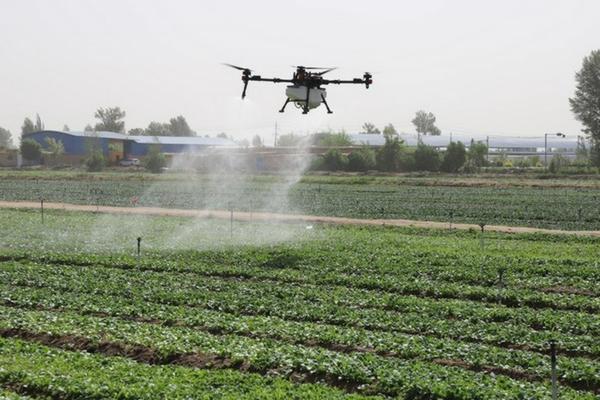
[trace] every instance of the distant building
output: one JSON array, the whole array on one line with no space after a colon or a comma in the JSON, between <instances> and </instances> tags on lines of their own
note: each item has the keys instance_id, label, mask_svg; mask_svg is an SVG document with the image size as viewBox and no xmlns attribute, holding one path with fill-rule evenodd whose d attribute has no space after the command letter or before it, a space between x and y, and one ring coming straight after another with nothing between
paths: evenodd
<instances>
[{"instance_id":1,"label":"distant building","mask_svg":"<svg viewBox=\"0 0 600 400\"><path fill-rule=\"evenodd\" d=\"M484 143L488 145L490 156L503 154L514 157L535 155L544 156L545 144L544 135L537 137L505 137L499 136L479 137L475 137L463 135L445 135L433 136L421 135L420 139L422 143L436 148L439 150L445 150L451 141L455 142L460 141L467 146L471 143L471 140ZM577 136L572 135L565 138L553 136L548 136L547 141L547 152L548 156L559 153L566 157L575 158L577 146ZM385 143L385 137L381 134L348 134L354 145L383 146ZM417 135L405 134L400 134L399 136L407 146L417 146L419 138Z\"/></svg>"},{"instance_id":2,"label":"distant building","mask_svg":"<svg viewBox=\"0 0 600 400\"><path fill-rule=\"evenodd\" d=\"M22 139L31 139L36 141L44 148L48 148L47 138L52 138L63 143L65 151L64 156L66 160L71 161L79 160L86 156L92 149L100 149L108 161L115 162L127 158L135 157L136 158L145 156L153 145L160 145L160 151L168 154L195 153L214 148L237 148L236 143L228 139L220 138L160 136L131 136L120 133L110 132L88 132L44 130L23 135Z\"/></svg>"}]
</instances>

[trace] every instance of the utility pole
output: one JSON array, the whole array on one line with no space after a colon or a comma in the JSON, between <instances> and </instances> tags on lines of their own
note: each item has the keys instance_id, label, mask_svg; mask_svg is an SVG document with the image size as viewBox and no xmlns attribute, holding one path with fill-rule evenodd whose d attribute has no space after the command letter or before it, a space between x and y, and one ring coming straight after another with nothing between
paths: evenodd
<instances>
[{"instance_id":1,"label":"utility pole","mask_svg":"<svg viewBox=\"0 0 600 400\"><path fill-rule=\"evenodd\" d=\"M274 147L277 147L277 143L278 129L277 120L275 123L274 143Z\"/></svg>"}]
</instances>

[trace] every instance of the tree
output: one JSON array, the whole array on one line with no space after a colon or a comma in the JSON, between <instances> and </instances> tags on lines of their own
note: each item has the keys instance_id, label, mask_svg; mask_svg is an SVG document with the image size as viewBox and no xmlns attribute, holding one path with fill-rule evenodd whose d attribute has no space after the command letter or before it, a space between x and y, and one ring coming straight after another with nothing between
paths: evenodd
<instances>
[{"instance_id":1,"label":"tree","mask_svg":"<svg viewBox=\"0 0 600 400\"><path fill-rule=\"evenodd\" d=\"M170 128L170 124L161 123L153 121L152 121L144 131L144 135L149 136L171 136L170 133L171 133Z\"/></svg>"},{"instance_id":2,"label":"tree","mask_svg":"<svg viewBox=\"0 0 600 400\"><path fill-rule=\"evenodd\" d=\"M383 134L386 135L398 135L398 133L393 125L390 123L383 128Z\"/></svg>"},{"instance_id":3,"label":"tree","mask_svg":"<svg viewBox=\"0 0 600 400\"><path fill-rule=\"evenodd\" d=\"M92 124L87 124L84 128L84 132L93 132L94 130L94 128L90 125Z\"/></svg>"},{"instance_id":4,"label":"tree","mask_svg":"<svg viewBox=\"0 0 600 400\"><path fill-rule=\"evenodd\" d=\"M25 135L36 131L35 128L33 121L30 118L26 117L21 128L21 131L22 135Z\"/></svg>"},{"instance_id":5,"label":"tree","mask_svg":"<svg viewBox=\"0 0 600 400\"><path fill-rule=\"evenodd\" d=\"M222 132L215 136L218 138L227 139L229 139L228 135L226 133Z\"/></svg>"},{"instance_id":6,"label":"tree","mask_svg":"<svg viewBox=\"0 0 600 400\"><path fill-rule=\"evenodd\" d=\"M63 131L65 132L69 132L70 130L69 126L66 124L63 126Z\"/></svg>"},{"instance_id":7,"label":"tree","mask_svg":"<svg viewBox=\"0 0 600 400\"><path fill-rule=\"evenodd\" d=\"M589 163L590 159L590 155L583 136L578 135L577 138L577 145L575 153L577 162L581 164L585 164Z\"/></svg>"},{"instance_id":8,"label":"tree","mask_svg":"<svg viewBox=\"0 0 600 400\"><path fill-rule=\"evenodd\" d=\"M125 130L125 122L122 120L126 117L126 112L118 107L114 107L110 108L99 108L95 113L95 117L101 121L95 125L95 131L101 131L118 132L123 133Z\"/></svg>"},{"instance_id":9,"label":"tree","mask_svg":"<svg viewBox=\"0 0 600 400\"><path fill-rule=\"evenodd\" d=\"M449 144L445 153L443 161L441 165L441 170L447 172L456 172L465 164L466 158L466 151L465 147L463 143L459 141L460 142L452 142Z\"/></svg>"},{"instance_id":10,"label":"tree","mask_svg":"<svg viewBox=\"0 0 600 400\"><path fill-rule=\"evenodd\" d=\"M438 171L440 168L441 161L439 153L434 147L419 143L416 149L414 154L415 162L415 169L419 171Z\"/></svg>"},{"instance_id":11,"label":"tree","mask_svg":"<svg viewBox=\"0 0 600 400\"><path fill-rule=\"evenodd\" d=\"M415 126L418 133L424 135L431 134L429 135L435 136L440 135L441 131L435 126L436 118L431 112L426 112L421 110L416 112L415 118L411 121Z\"/></svg>"},{"instance_id":12,"label":"tree","mask_svg":"<svg viewBox=\"0 0 600 400\"><path fill-rule=\"evenodd\" d=\"M0 149L3 148L11 148L12 146L12 139L10 131L4 128L0 127Z\"/></svg>"},{"instance_id":13,"label":"tree","mask_svg":"<svg viewBox=\"0 0 600 400\"><path fill-rule=\"evenodd\" d=\"M595 50L583 59L582 69L575 75L576 85L575 97L569 99L571 109L577 119L582 123L584 127L582 131L587 134L591 143L592 157L592 161L596 166L600 166L600 65L600 50Z\"/></svg>"},{"instance_id":14,"label":"tree","mask_svg":"<svg viewBox=\"0 0 600 400\"><path fill-rule=\"evenodd\" d=\"M378 128L376 128L374 124L370 122L365 122L362 127L364 133L369 134L379 134L381 133Z\"/></svg>"},{"instance_id":15,"label":"tree","mask_svg":"<svg viewBox=\"0 0 600 400\"><path fill-rule=\"evenodd\" d=\"M98 172L102 171L105 165L105 160L102 151L98 149L93 149L85 161L88 172Z\"/></svg>"},{"instance_id":16,"label":"tree","mask_svg":"<svg viewBox=\"0 0 600 400\"><path fill-rule=\"evenodd\" d=\"M27 160L32 161L36 161L40 160L42 154L41 152L41 148L40 144L36 141L31 139L25 139L21 141L20 150L21 155Z\"/></svg>"},{"instance_id":17,"label":"tree","mask_svg":"<svg viewBox=\"0 0 600 400\"><path fill-rule=\"evenodd\" d=\"M196 136L196 132L192 131L189 126L185 118L181 115L170 119L170 131L172 136Z\"/></svg>"},{"instance_id":18,"label":"tree","mask_svg":"<svg viewBox=\"0 0 600 400\"><path fill-rule=\"evenodd\" d=\"M51 156L53 162L55 163L60 155L64 154L65 149L63 144L62 141L49 137L46 138L47 149Z\"/></svg>"},{"instance_id":19,"label":"tree","mask_svg":"<svg viewBox=\"0 0 600 400\"><path fill-rule=\"evenodd\" d=\"M569 160L565 157L560 154L555 154L552 158L552 159L548 168L550 172L554 174L559 173L562 168L569 165Z\"/></svg>"},{"instance_id":20,"label":"tree","mask_svg":"<svg viewBox=\"0 0 600 400\"><path fill-rule=\"evenodd\" d=\"M259 135L255 135L252 140L252 146L255 147L263 147L263 143L261 138Z\"/></svg>"},{"instance_id":21,"label":"tree","mask_svg":"<svg viewBox=\"0 0 600 400\"><path fill-rule=\"evenodd\" d=\"M376 157L375 152L372 148L365 147L358 149L351 152L348 157L348 170L353 171L362 171L362 172L374 169L376 166Z\"/></svg>"},{"instance_id":22,"label":"tree","mask_svg":"<svg viewBox=\"0 0 600 400\"><path fill-rule=\"evenodd\" d=\"M153 173L161 173L166 165L166 159L164 155L160 151L160 145L156 144L151 146L147 155L144 161L146 169Z\"/></svg>"},{"instance_id":23,"label":"tree","mask_svg":"<svg viewBox=\"0 0 600 400\"><path fill-rule=\"evenodd\" d=\"M385 144L378 151L376 156L378 169L385 171L400 171L403 165L403 160L404 146L403 142L398 136L386 135L385 140Z\"/></svg>"},{"instance_id":24,"label":"tree","mask_svg":"<svg viewBox=\"0 0 600 400\"><path fill-rule=\"evenodd\" d=\"M343 131L336 133L331 132L323 133L318 133L313 135L313 141L316 146L331 147L338 147L351 146L353 143L349 135Z\"/></svg>"},{"instance_id":25,"label":"tree","mask_svg":"<svg viewBox=\"0 0 600 400\"><path fill-rule=\"evenodd\" d=\"M41 131L45 128L43 123L39 115L40 114L36 114L36 122L34 126L34 131Z\"/></svg>"},{"instance_id":26,"label":"tree","mask_svg":"<svg viewBox=\"0 0 600 400\"><path fill-rule=\"evenodd\" d=\"M131 136L140 136L144 135L145 132L143 128L133 128L128 131L128 134Z\"/></svg>"},{"instance_id":27,"label":"tree","mask_svg":"<svg viewBox=\"0 0 600 400\"><path fill-rule=\"evenodd\" d=\"M323 166L326 170L333 171L344 170L348 163L348 158L337 149L330 149L324 154L323 159Z\"/></svg>"},{"instance_id":28,"label":"tree","mask_svg":"<svg viewBox=\"0 0 600 400\"><path fill-rule=\"evenodd\" d=\"M473 168L478 169L486 165L486 157L488 150L488 148L486 144L480 141L476 142L472 139L468 151L467 157L470 164Z\"/></svg>"}]
</instances>

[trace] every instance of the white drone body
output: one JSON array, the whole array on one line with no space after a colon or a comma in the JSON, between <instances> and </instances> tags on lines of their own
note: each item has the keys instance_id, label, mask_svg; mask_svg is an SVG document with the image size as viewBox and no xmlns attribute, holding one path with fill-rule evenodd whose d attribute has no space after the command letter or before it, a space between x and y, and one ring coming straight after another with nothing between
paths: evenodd
<instances>
[{"instance_id":1,"label":"white drone body","mask_svg":"<svg viewBox=\"0 0 600 400\"><path fill-rule=\"evenodd\" d=\"M307 91L309 92L308 99L308 104L307 102L308 109L313 109L319 107L326 97L326 90L323 88L310 88L310 89L305 86L295 85L289 85L286 89L286 95L290 102L294 102L298 108L303 108L306 103Z\"/></svg>"}]
</instances>

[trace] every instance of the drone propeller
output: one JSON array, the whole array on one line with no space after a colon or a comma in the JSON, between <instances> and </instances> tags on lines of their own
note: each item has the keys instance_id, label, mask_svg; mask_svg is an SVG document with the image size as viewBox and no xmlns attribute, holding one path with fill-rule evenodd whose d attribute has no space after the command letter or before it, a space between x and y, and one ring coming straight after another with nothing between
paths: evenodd
<instances>
[{"instance_id":1,"label":"drone propeller","mask_svg":"<svg viewBox=\"0 0 600 400\"><path fill-rule=\"evenodd\" d=\"M337 69L337 67L333 67L328 69L327 69L323 71L316 73L317 75L321 76L327 73Z\"/></svg>"},{"instance_id":2,"label":"drone propeller","mask_svg":"<svg viewBox=\"0 0 600 400\"><path fill-rule=\"evenodd\" d=\"M310 67L302 66L296 66L292 65L292 67L296 68L300 68L306 70L324 69L330 69L330 67L320 67L308 66Z\"/></svg>"},{"instance_id":3,"label":"drone propeller","mask_svg":"<svg viewBox=\"0 0 600 400\"><path fill-rule=\"evenodd\" d=\"M222 63L223 65L239 70L244 71L245 74L249 74L253 71L252 70L248 68L242 67L227 63Z\"/></svg>"},{"instance_id":4,"label":"drone propeller","mask_svg":"<svg viewBox=\"0 0 600 400\"><path fill-rule=\"evenodd\" d=\"M242 76L242 80L244 83L244 85L241 98L243 99L246 97L246 93L248 84L252 71L251 69L238 66L226 63L223 63L223 65L228 66L235 69L243 71Z\"/></svg>"}]
</instances>

